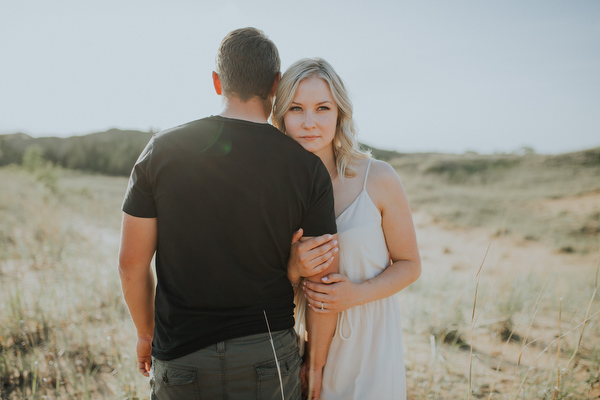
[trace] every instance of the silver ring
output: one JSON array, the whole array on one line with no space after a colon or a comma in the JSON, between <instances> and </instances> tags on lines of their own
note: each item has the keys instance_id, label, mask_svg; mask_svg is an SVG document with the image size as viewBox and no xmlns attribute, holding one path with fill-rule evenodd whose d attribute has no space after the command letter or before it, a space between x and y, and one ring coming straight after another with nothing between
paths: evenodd
<instances>
[{"instance_id":1,"label":"silver ring","mask_svg":"<svg viewBox=\"0 0 600 400\"><path fill-rule=\"evenodd\" d=\"M321 310L324 310L324 304L322 301L321 306Z\"/></svg>"}]
</instances>

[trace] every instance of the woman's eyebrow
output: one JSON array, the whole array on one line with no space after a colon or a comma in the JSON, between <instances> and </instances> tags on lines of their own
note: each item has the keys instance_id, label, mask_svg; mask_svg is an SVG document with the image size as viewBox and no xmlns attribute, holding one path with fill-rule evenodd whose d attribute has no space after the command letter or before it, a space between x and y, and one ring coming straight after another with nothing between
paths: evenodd
<instances>
[{"instance_id":1,"label":"woman's eyebrow","mask_svg":"<svg viewBox=\"0 0 600 400\"><path fill-rule=\"evenodd\" d=\"M328 100L324 100L319 102L315 104L317 105L321 105L326 103L333 104L335 104L332 101ZM289 104L302 105L302 103L301 102L297 102L293 101Z\"/></svg>"}]
</instances>

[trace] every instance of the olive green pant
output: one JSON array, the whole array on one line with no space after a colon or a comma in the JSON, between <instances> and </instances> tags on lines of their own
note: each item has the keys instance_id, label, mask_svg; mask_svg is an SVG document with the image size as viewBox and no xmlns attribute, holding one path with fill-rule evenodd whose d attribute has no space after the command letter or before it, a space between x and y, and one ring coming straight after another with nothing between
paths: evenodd
<instances>
[{"instance_id":1,"label":"olive green pant","mask_svg":"<svg viewBox=\"0 0 600 400\"><path fill-rule=\"evenodd\" d=\"M164 361L153 358L150 377L151 399L167 400L208 399L245 400L273 400L282 398L281 387L283 387L285 400L301 400L299 371L302 360L298 352L298 338L293 329L272 332L273 341L280 369L282 384L281 386L269 333L246 336L218 343L176 359Z\"/></svg>"}]
</instances>

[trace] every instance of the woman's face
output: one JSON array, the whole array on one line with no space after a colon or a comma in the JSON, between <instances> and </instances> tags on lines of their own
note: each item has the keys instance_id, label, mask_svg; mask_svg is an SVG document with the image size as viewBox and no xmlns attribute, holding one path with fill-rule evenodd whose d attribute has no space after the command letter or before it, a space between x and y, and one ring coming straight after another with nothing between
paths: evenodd
<instances>
[{"instance_id":1,"label":"woman's face","mask_svg":"<svg viewBox=\"0 0 600 400\"><path fill-rule=\"evenodd\" d=\"M288 110L284 115L284 121L286 129L286 134L302 145L307 150L318 155L328 151L333 151L332 144L335 135L338 113L338 109L328 84L322 79L315 77L311 77L301 80Z\"/></svg>"}]
</instances>

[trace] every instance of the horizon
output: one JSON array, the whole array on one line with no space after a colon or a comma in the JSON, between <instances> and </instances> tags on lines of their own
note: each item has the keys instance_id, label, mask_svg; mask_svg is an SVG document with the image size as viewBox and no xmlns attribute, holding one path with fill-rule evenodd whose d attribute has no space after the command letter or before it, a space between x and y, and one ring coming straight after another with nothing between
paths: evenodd
<instances>
[{"instance_id":1,"label":"horizon","mask_svg":"<svg viewBox=\"0 0 600 400\"><path fill-rule=\"evenodd\" d=\"M543 156L549 156L576 153L600 149L600 146L595 146L566 151L555 153L542 153L531 147L527 146L520 147L507 152L501 152L485 153L472 150L467 150L460 153L456 152L432 151L400 151L383 147L373 146L368 143L363 142L359 140L359 144L376 150L388 152L394 152L400 154L418 154L463 155L467 155L471 154L487 156L496 155L522 155L531 154ZM107 133L112 131L141 133L150 135L158 133L161 131L147 131L132 129L124 129L113 127L106 130L70 135L72 136L33 136L25 132L0 133L0 137L4 136L19 135L24 135L31 139L38 139L42 138L51 139L61 139L65 140L76 137L81 137Z\"/></svg>"}]
</instances>

